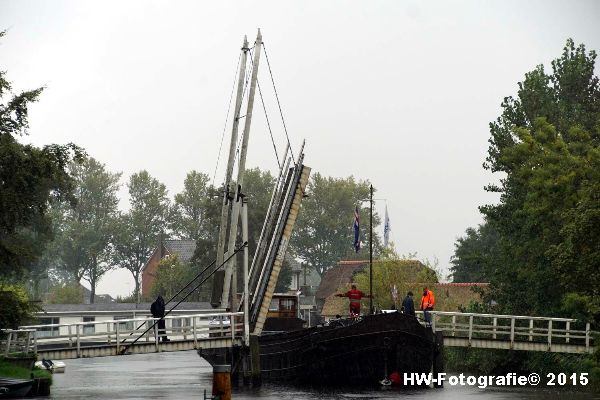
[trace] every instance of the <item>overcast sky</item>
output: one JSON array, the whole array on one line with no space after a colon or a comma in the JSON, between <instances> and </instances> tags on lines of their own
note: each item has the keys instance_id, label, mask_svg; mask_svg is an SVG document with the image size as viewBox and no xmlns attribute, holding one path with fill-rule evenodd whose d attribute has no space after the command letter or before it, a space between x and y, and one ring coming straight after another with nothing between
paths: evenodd
<instances>
[{"instance_id":1,"label":"overcast sky","mask_svg":"<svg viewBox=\"0 0 600 400\"><path fill-rule=\"evenodd\" d=\"M0 1L0 28L9 30L0 44L0 68L7 71L16 91L45 85L46 90L30 112L30 141L39 144L75 142L113 171L123 171L123 184L131 174L144 168L166 185L171 195L181 191L186 173L194 169L213 175L239 51L244 33L254 43L257 28L261 27L294 150L306 139L306 165L325 175L370 180L387 204L391 221L393 241L401 255L416 251L419 258L438 259L446 274L456 238L483 220L476 207L498 200L483 190L484 185L497 179L482 168L488 145L489 123L499 115L502 98L516 93L518 82L539 63L550 67L550 61L559 56L568 36L592 49L600 50L600 1L363 1L275 2L172 1ZM261 104L256 101L247 166L275 170L277 166ZM278 147L283 150L284 138L263 58L259 75ZM133 290L133 280L127 271L115 271L101 281L98 292L124 295ZM223 180L223 168L218 168L217 183ZM381 215L385 203L376 204ZM220 167L228 155L224 149ZM122 205L126 209L125 187Z\"/></svg>"}]
</instances>

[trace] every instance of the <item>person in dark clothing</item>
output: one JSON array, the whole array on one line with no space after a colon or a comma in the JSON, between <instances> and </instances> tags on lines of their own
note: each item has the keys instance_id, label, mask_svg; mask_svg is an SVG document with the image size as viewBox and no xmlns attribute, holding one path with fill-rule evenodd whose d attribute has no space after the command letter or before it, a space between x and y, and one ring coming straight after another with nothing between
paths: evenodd
<instances>
[{"instance_id":1,"label":"person in dark clothing","mask_svg":"<svg viewBox=\"0 0 600 400\"><path fill-rule=\"evenodd\" d=\"M171 341L167 338L166 333L165 320L163 319L165 315L165 303L163 298L160 294L155 301L151 304L151 308L150 310L153 318L161 318L157 323L158 327L158 333L160 339L161 337L163 342Z\"/></svg>"},{"instance_id":2,"label":"person in dark clothing","mask_svg":"<svg viewBox=\"0 0 600 400\"><path fill-rule=\"evenodd\" d=\"M415 316L415 311L413 297L412 299L413 293L409 291L402 304L402 312L407 315Z\"/></svg>"}]
</instances>

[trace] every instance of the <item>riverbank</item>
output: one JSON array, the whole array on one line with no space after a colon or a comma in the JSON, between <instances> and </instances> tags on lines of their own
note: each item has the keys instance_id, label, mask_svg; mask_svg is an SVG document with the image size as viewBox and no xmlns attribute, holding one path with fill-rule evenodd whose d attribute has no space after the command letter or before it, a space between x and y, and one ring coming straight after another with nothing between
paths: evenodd
<instances>
[{"instance_id":1,"label":"riverbank","mask_svg":"<svg viewBox=\"0 0 600 400\"><path fill-rule=\"evenodd\" d=\"M42 370L38 368L30 369L15 365L11 361L7 361L4 357L0 357L0 377L14 378L19 379L44 378L52 380L52 374L45 370Z\"/></svg>"},{"instance_id":2,"label":"riverbank","mask_svg":"<svg viewBox=\"0 0 600 400\"><path fill-rule=\"evenodd\" d=\"M585 386L581 385L581 389L594 393L600 394L600 369L596 360L597 354L584 355L536 352L510 351L504 350L461 348L444 348L445 370L450 373L455 372L462 372L477 375L504 375L508 373L526 374L535 373L541 376L564 374L568 376L585 373L588 381Z\"/></svg>"},{"instance_id":3,"label":"riverbank","mask_svg":"<svg viewBox=\"0 0 600 400\"><path fill-rule=\"evenodd\" d=\"M50 388L53 382L52 374L48 371L37 368L26 367L23 365L29 365L33 362L28 358L23 358L7 359L3 357L0 357L0 378L11 378L29 380L33 380L33 384L27 396L27 397L48 396L50 395Z\"/></svg>"}]
</instances>

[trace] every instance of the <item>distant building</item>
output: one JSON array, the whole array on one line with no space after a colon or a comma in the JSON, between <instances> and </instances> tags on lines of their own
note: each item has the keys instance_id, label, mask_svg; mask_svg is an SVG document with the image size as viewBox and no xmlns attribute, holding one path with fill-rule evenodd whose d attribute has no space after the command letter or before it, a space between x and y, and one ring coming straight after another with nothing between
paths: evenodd
<instances>
[{"instance_id":1,"label":"distant building","mask_svg":"<svg viewBox=\"0 0 600 400\"><path fill-rule=\"evenodd\" d=\"M310 268L305 264L295 261L291 263L292 275L291 283L289 289L293 292L299 292L298 298L299 304L299 317L303 319L310 326L315 325L317 321L316 314L316 309L315 294L322 278L314 268Z\"/></svg>"},{"instance_id":2,"label":"distant building","mask_svg":"<svg viewBox=\"0 0 600 400\"><path fill-rule=\"evenodd\" d=\"M337 292L340 287L349 285L353 280L354 275L364 270L368 265L368 261L360 260L362 261L340 261L333 267L327 270L324 274L316 292L315 297L316 309L318 314L322 314L323 307L327 299Z\"/></svg>"},{"instance_id":3,"label":"distant building","mask_svg":"<svg viewBox=\"0 0 600 400\"><path fill-rule=\"evenodd\" d=\"M169 239L167 240L159 240L159 243L154 251L142 269L142 282L141 287L142 293L142 297L150 296L152 288L155 278L157 269L160 262L165 256L172 255L176 255L180 261L187 262L191 259L194 254L196 247L196 242L193 240L187 240Z\"/></svg>"},{"instance_id":4,"label":"distant building","mask_svg":"<svg viewBox=\"0 0 600 400\"><path fill-rule=\"evenodd\" d=\"M336 293L347 290L354 281L355 275L368 269L368 261L340 261L333 267L325 272L315 296L316 308L319 318L329 319L336 315L348 315L348 299L336 297ZM432 283L430 287L436 295L437 310L456 311L461 307L468 306L471 301L481 301L480 295L471 289L477 287L485 290L490 284L487 283ZM406 268L407 276L407 281L404 290L413 290L415 306L418 307L424 284L418 282L417 273L427 267L417 260L402 260L401 268ZM400 303L407 293L398 293L398 300ZM358 288L367 294L370 288ZM369 308L363 305L363 312ZM390 293L390 303L392 302Z\"/></svg>"},{"instance_id":5,"label":"distant building","mask_svg":"<svg viewBox=\"0 0 600 400\"><path fill-rule=\"evenodd\" d=\"M94 303L98 304L115 303L116 301L114 298L107 294L95 294L94 297ZM90 304L90 301L91 291L84 286L80 284L82 291L83 295L82 296L82 304Z\"/></svg>"},{"instance_id":6,"label":"distant building","mask_svg":"<svg viewBox=\"0 0 600 400\"><path fill-rule=\"evenodd\" d=\"M43 304L43 311L34 314L35 318L34 324L38 325L61 324L71 324L83 322L90 322L113 321L138 318L150 317L150 303L100 303L96 304ZM212 313L216 311L208 303L202 302L182 302L172 311L171 315ZM67 326L39 328L36 333L37 337L67 335L71 329ZM115 327L110 324L96 324L84 325L82 333L87 334L107 332ZM167 319L167 328L185 325L183 319ZM134 323L130 321L121 323L124 330L134 330ZM169 310L176 303L168 303L165 308Z\"/></svg>"}]
</instances>

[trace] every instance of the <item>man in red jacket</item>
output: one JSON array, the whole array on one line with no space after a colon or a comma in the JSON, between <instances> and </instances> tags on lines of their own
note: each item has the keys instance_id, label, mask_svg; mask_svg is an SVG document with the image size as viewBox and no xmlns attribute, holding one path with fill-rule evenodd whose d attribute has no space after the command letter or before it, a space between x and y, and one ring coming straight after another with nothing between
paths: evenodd
<instances>
[{"instance_id":1,"label":"man in red jacket","mask_svg":"<svg viewBox=\"0 0 600 400\"><path fill-rule=\"evenodd\" d=\"M336 294L337 297L348 297L350 300L350 317L353 318L360 316L360 302L363 297L371 298L371 295L365 295L362 291L358 290L355 284L352 284L352 289L342 294Z\"/></svg>"}]
</instances>

